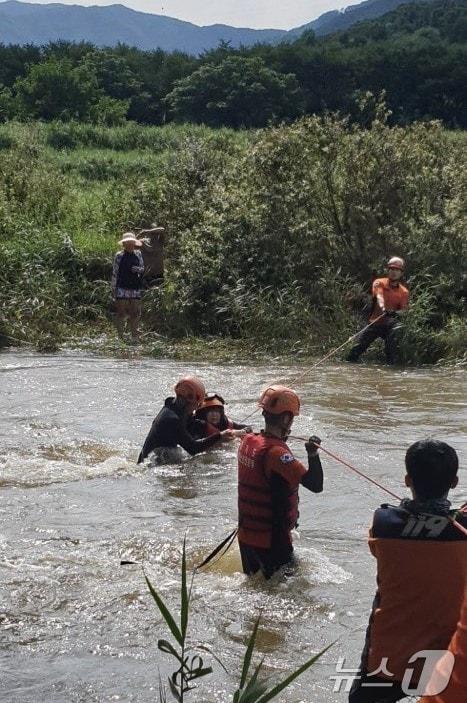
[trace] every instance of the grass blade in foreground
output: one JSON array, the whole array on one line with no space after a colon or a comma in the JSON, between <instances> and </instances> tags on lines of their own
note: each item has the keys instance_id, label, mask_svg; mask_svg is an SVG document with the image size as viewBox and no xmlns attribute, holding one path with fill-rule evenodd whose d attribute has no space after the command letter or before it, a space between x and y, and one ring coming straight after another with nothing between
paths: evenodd
<instances>
[{"instance_id":1,"label":"grass blade in foreground","mask_svg":"<svg viewBox=\"0 0 467 703\"><path fill-rule=\"evenodd\" d=\"M244 688L247 678L250 666L256 640L258 630L260 622L260 615L256 620L253 631L250 637L247 648L244 658L241 677L240 686L240 690Z\"/></svg>"},{"instance_id":2,"label":"grass blade in foreground","mask_svg":"<svg viewBox=\"0 0 467 703\"><path fill-rule=\"evenodd\" d=\"M172 634L181 647L183 643L183 637L172 615L163 601L152 585L145 573L143 572L150 592L159 610Z\"/></svg>"},{"instance_id":3,"label":"grass blade in foreground","mask_svg":"<svg viewBox=\"0 0 467 703\"><path fill-rule=\"evenodd\" d=\"M180 627L182 638L185 639L188 625L189 607L189 600L190 598L187 587L187 579L186 556L186 535L183 542L182 561L182 570L181 593L181 610L180 621L181 619ZM191 594L191 588L190 590L190 596Z\"/></svg>"},{"instance_id":4,"label":"grass blade in foreground","mask_svg":"<svg viewBox=\"0 0 467 703\"><path fill-rule=\"evenodd\" d=\"M335 644L333 642L316 655L306 662L298 669L264 695L258 699L256 699L256 703L268 703L286 688L297 678L308 669L327 651Z\"/></svg>"}]
</instances>

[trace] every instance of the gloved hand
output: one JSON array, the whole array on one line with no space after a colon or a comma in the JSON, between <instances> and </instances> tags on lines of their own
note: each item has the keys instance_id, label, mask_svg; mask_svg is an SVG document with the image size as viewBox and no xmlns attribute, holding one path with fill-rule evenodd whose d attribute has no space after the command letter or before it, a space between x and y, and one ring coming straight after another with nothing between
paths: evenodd
<instances>
[{"instance_id":1,"label":"gloved hand","mask_svg":"<svg viewBox=\"0 0 467 703\"><path fill-rule=\"evenodd\" d=\"M306 450L309 455L314 455L318 453L318 447L315 445L319 445L321 444L321 440L318 436L314 435L313 434L305 444L305 446Z\"/></svg>"}]
</instances>

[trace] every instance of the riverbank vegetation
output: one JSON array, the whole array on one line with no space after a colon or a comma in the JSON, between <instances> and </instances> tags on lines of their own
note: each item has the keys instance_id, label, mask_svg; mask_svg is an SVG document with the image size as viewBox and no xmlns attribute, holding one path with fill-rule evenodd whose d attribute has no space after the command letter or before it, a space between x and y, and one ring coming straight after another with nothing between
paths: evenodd
<instances>
[{"instance_id":1,"label":"riverbank vegetation","mask_svg":"<svg viewBox=\"0 0 467 703\"><path fill-rule=\"evenodd\" d=\"M110 265L122 231L146 227L154 221L167 227L165 283L146 292L144 328L155 350L162 348L152 330L170 340L200 338L230 340L280 355L295 351L314 354L338 345L364 323L358 312L374 271L380 271L388 254L407 257L412 304L405 326L400 352L406 364L464 357L467 346L465 311L466 210L466 139L462 133L449 133L436 123L415 123L406 127L389 127L385 105L368 96L359 104L367 126L334 116L304 118L291 125L248 131L213 130L199 126L142 127L132 124L116 128L74 123L7 123L0 128L0 287L0 332L5 340L20 340L48 348L69 340L71 335L95 336L110 328Z\"/></svg>"},{"instance_id":2,"label":"riverbank vegetation","mask_svg":"<svg viewBox=\"0 0 467 703\"><path fill-rule=\"evenodd\" d=\"M161 125L170 122L195 122L217 127L263 127L302 116L337 111L358 120L363 116L355 108L355 99L369 91L375 94L386 93L392 124L406 124L417 119L438 119L451 128L467 128L466 93L467 67L466 0L434 0L403 5L377 19L360 23L347 30L322 38L315 37L312 31L304 32L293 41L234 49L226 43L197 57L180 52L143 51L123 45L110 48L99 48L90 44L58 42L43 46L0 46L0 121L10 119L77 120L106 126L124 124L127 119L143 124Z\"/></svg>"}]
</instances>

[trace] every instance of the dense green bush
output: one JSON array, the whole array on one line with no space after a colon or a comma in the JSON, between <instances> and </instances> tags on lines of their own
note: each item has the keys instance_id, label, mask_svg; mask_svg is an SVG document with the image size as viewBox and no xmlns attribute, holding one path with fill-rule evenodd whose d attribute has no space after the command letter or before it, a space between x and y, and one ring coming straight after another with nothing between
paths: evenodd
<instances>
[{"instance_id":1,"label":"dense green bush","mask_svg":"<svg viewBox=\"0 0 467 703\"><path fill-rule=\"evenodd\" d=\"M108 314L110 264L121 231L146 227L155 221L166 226L166 279L161 287L146 292L145 325L172 336L213 335L253 340L262 348L316 351L341 343L361 322L347 302L365 297L373 271L380 272L388 255L405 256L412 301L400 346L405 361L415 363L465 355L466 343L464 262L467 254L465 139L454 138L437 124L418 123L406 128L389 128L385 108L378 103L365 129L338 117L305 118L292 125L251 132L212 131L204 127L143 128L131 125L109 129L78 123L0 127L0 137L8 135L13 146L3 152L0 168L0 284L3 325L11 336L30 339L46 333L65 337L76 322L102 329Z\"/></svg>"}]
</instances>

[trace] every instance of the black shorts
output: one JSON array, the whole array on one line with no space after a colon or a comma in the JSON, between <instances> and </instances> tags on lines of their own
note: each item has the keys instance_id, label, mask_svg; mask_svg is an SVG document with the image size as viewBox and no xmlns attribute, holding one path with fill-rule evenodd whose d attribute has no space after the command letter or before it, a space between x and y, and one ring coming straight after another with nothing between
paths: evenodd
<instances>
[{"instance_id":1,"label":"black shorts","mask_svg":"<svg viewBox=\"0 0 467 703\"><path fill-rule=\"evenodd\" d=\"M239 542L243 570L245 574L252 575L261 571L266 579L269 579L275 572L284 567L289 567L293 568L296 564L292 545L289 544L269 549L264 549L250 546Z\"/></svg>"}]
</instances>

